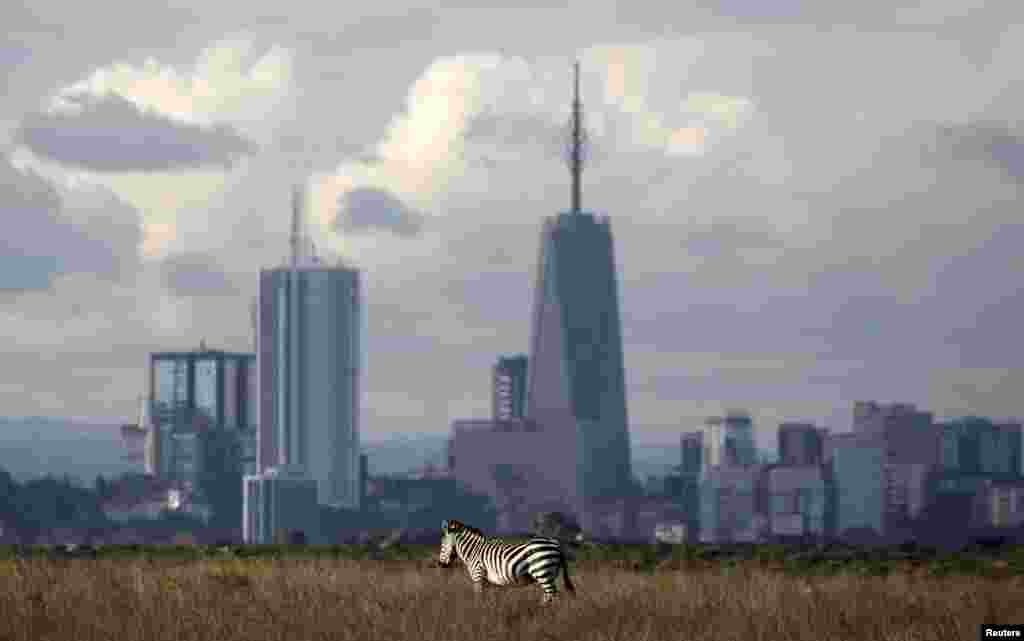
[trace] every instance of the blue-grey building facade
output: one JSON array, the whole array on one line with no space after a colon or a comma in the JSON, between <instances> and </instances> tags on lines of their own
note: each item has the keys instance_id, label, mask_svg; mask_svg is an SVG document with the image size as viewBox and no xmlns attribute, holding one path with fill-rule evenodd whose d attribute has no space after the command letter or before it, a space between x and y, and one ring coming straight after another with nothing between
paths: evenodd
<instances>
[{"instance_id":1,"label":"blue-grey building facade","mask_svg":"<svg viewBox=\"0 0 1024 641\"><path fill-rule=\"evenodd\" d=\"M702 429L704 433L703 446L703 466L736 466L753 465L757 463L757 455L753 430L752 418L746 412L731 412L724 417L709 417Z\"/></svg>"},{"instance_id":2,"label":"blue-grey building facade","mask_svg":"<svg viewBox=\"0 0 1024 641\"><path fill-rule=\"evenodd\" d=\"M259 429L258 458L261 471L280 465L300 467L317 483L319 504L358 509L360 500L359 461L359 426L361 354L361 303L359 271L350 268L304 265L260 270L259 281L257 328L258 344Z\"/></svg>"},{"instance_id":3,"label":"blue-grey building facade","mask_svg":"<svg viewBox=\"0 0 1024 641\"><path fill-rule=\"evenodd\" d=\"M810 423L794 422L784 422L779 425L778 435L778 445L779 463L786 465L818 465L822 463L824 454L823 445L825 432Z\"/></svg>"},{"instance_id":4,"label":"blue-grey building facade","mask_svg":"<svg viewBox=\"0 0 1024 641\"><path fill-rule=\"evenodd\" d=\"M570 430L577 444L577 498L583 503L598 498L618 495L628 490L632 480L618 288L611 229L609 219L584 212L565 212L544 221L535 294L527 415L548 430Z\"/></svg>"},{"instance_id":5,"label":"blue-grey building facade","mask_svg":"<svg viewBox=\"0 0 1024 641\"><path fill-rule=\"evenodd\" d=\"M148 413L150 425L144 426L149 432L146 442L146 472L159 478L195 484L203 470L203 447L200 435L207 430L222 430L234 434L239 441L243 468L251 471L255 465L256 417L255 386L255 355L202 348L194 351L158 352L150 354Z\"/></svg>"},{"instance_id":6,"label":"blue-grey building facade","mask_svg":"<svg viewBox=\"0 0 1024 641\"><path fill-rule=\"evenodd\" d=\"M946 421L940 425L942 432L942 466L947 469L955 470L967 475L986 474L1001 477L1019 477L1022 472L1022 432L1020 423L998 423L986 418L970 416Z\"/></svg>"},{"instance_id":7,"label":"blue-grey building facade","mask_svg":"<svg viewBox=\"0 0 1024 641\"><path fill-rule=\"evenodd\" d=\"M243 480L243 539L245 543L264 544L280 542L283 535L301 531L309 543L315 543L321 540L317 481L305 475L305 469L280 466L271 468L260 474L246 476Z\"/></svg>"},{"instance_id":8,"label":"blue-grey building facade","mask_svg":"<svg viewBox=\"0 0 1024 641\"><path fill-rule=\"evenodd\" d=\"M869 528L880 536L885 534L886 490L885 464L886 460L886 444L881 438L860 434L840 434L831 436L831 469L832 481L835 485L835 531L839 536L848 530Z\"/></svg>"},{"instance_id":9,"label":"blue-grey building facade","mask_svg":"<svg viewBox=\"0 0 1024 641\"><path fill-rule=\"evenodd\" d=\"M524 419L526 410L526 395L528 376L528 358L525 354L514 356L500 356L493 370L492 381L492 418L496 421L502 421Z\"/></svg>"}]
</instances>

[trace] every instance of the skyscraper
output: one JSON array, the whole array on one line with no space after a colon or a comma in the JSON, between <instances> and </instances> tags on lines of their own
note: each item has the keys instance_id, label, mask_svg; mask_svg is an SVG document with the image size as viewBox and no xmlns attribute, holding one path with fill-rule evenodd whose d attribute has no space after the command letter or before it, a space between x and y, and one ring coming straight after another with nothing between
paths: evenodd
<instances>
[{"instance_id":1,"label":"skyscraper","mask_svg":"<svg viewBox=\"0 0 1024 641\"><path fill-rule=\"evenodd\" d=\"M298 194L293 209L292 258L289 266L260 270L259 278L257 330L258 336L259 439L257 456L261 472L276 466L288 466L292 478L300 468L317 483L317 499L320 504L359 508L359 381L361 308L358 270L343 266L329 267L301 260Z\"/></svg>"},{"instance_id":2,"label":"skyscraper","mask_svg":"<svg viewBox=\"0 0 1024 641\"><path fill-rule=\"evenodd\" d=\"M571 210L547 219L543 225L534 302L530 369L528 380L528 416L542 425L545 431L564 430L573 436L577 446L577 497L586 500L623 493L630 486L631 474L623 356L612 234L608 218L581 210L584 138L577 63L569 155L572 182Z\"/></svg>"}]
</instances>

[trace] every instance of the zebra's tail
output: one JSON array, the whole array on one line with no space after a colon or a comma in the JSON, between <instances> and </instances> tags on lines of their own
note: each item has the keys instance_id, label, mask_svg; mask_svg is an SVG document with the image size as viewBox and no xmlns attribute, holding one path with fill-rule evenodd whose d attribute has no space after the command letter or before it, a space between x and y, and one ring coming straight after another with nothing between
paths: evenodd
<instances>
[{"instance_id":1,"label":"zebra's tail","mask_svg":"<svg viewBox=\"0 0 1024 641\"><path fill-rule=\"evenodd\" d=\"M565 588L568 593L575 595L575 588L570 579L568 565L565 553L563 552L560 556L560 561Z\"/></svg>"}]
</instances>

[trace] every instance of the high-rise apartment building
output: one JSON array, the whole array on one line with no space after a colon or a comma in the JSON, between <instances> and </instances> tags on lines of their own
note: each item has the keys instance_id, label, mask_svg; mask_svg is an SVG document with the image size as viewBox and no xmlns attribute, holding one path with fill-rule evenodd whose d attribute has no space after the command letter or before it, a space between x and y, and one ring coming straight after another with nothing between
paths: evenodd
<instances>
[{"instance_id":1,"label":"high-rise apartment building","mask_svg":"<svg viewBox=\"0 0 1024 641\"><path fill-rule=\"evenodd\" d=\"M845 433L830 435L829 440L830 464L835 491L834 506L835 514L834 527L836 533L840 535L849 530L871 530L878 535L886 534L887 488L885 469L886 461L886 444L878 434Z\"/></svg>"},{"instance_id":2,"label":"high-rise apartment building","mask_svg":"<svg viewBox=\"0 0 1024 641\"><path fill-rule=\"evenodd\" d=\"M858 401L853 406L853 433L880 438L884 441L886 462L902 464L918 463L929 465L939 465L941 461L941 432L934 423L932 412L919 411L913 404L900 403L888 404Z\"/></svg>"},{"instance_id":3,"label":"high-rise apartment building","mask_svg":"<svg viewBox=\"0 0 1024 641\"><path fill-rule=\"evenodd\" d=\"M817 465L823 462L824 431L809 423L791 422L784 422L779 425L778 436L778 444L779 462L784 465Z\"/></svg>"},{"instance_id":4,"label":"high-rise apartment building","mask_svg":"<svg viewBox=\"0 0 1024 641\"><path fill-rule=\"evenodd\" d=\"M600 497L614 496L626 492L632 481L618 287L611 228L608 218L581 210L582 151L584 138L577 66L576 87L573 110L570 168L572 176L572 208L545 221L542 233L533 314L527 415L548 430L564 431L574 436L577 444L577 498L585 502Z\"/></svg>"},{"instance_id":5,"label":"high-rise apartment building","mask_svg":"<svg viewBox=\"0 0 1024 641\"><path fill-rule=\"evenodd\" d=\"M947 421L940 424L942 445L942 464L945 468L955 470L965 474L984 474L1008 477L1021 476L1022 438L1021 424L1013 422L998 423L986 418L969 416Z\"/></svg>"}]
</instances>

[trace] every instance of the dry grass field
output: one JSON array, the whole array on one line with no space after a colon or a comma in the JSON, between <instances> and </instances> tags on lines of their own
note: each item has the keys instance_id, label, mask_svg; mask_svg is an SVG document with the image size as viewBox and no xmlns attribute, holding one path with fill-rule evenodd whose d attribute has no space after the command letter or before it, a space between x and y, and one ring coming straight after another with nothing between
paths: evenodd
<instances>
[{"instance_id":1,"label":"dry grass field","mask_svg":"<svg viewBox=\"0 0 1024 641\"><path fill-rule=\"evenodd\" d=\"M1024 578L1018 576L999 579L959 576L931 578L902 571L886 577L794 577L748 564L733 568L680 569L643 573L610 564L582 562L572 565L577 598L564 597L548 608L540 606L537 586L488 591L477 598L461 565L445 571L422 561L241 560L149 561L23 559L0 561L0 639L24 641L126 641L311 640L320 639L369 641L379 639L430 641L522 639L665 641L884 639L888 641L976 639L979 623L1024 623Z\"/></svg>"}]
</instances>

